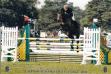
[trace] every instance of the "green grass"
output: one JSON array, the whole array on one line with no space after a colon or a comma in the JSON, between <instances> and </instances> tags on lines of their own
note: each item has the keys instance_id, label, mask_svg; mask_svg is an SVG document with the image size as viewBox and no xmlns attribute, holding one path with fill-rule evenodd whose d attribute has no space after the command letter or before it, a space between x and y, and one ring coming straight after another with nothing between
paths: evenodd
<instances>
[{"instance_id":1,"label":"green grass","mask_svg":"<svg viewBox=\"0 0 111 74\"><path fill-rule=\"evenodd\" d=\"M100 65L98 66L89 64L85 65L70 63L59 63L49 62L51 63L47 62L26 62L28 63L24 62L19 62L15 63L1 63L1 74L111 74L111 67L110 65ZM10 71L8 72L5 71L5 67L8 66L10 67ZM107 67L107 73L104 73L104 70L103 70L105 66Z\"/></svg>"}]
</instances>

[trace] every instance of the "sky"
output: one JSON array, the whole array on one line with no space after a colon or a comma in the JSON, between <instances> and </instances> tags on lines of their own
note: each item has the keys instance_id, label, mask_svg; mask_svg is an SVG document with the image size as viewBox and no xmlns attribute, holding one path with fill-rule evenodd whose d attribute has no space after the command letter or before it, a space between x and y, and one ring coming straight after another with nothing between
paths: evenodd
<instances>
[{"instance_id":1,"label":"sky","mask_svg":"<svg viewBox=\"0 0 111 74\"><path fill-rule=\"evenodd\" d=\"M90 0L68 0L68 2L73 2L74 6L78 6L82 9L84 10L89 1L92 1Z\"/></svg>"},{"instance_id":2,"label":"sky","mask_svg":"<svg viewBox=\"0 0 111 74\"><path fill-rule=\"evenodd\" d=\"M73 2L73 6L78 6L82 9L84 10L86 5L87 5L89 1L92 1L90 0L68 0L68 2ZM36 5L38 7L36 8L40 8L45 4L44 1L46 0L39 0L37 1L41 3Z\"/></svg>"}]
</instances>

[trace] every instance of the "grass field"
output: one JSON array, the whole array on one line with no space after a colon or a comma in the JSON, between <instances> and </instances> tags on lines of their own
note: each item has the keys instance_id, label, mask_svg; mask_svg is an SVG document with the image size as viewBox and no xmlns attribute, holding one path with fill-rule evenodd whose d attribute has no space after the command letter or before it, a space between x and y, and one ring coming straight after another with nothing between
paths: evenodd
<instances>
[{"instance_id":1,"label":"grass field","mask_svg":"<svg viewBox=\"0 0 111 74\"><path fill-rule=\"evenodd\" d=\"M15 63L1 63L1 74L107 74L111 74L111 65L100 65L98 66L89 64L85 65L70 63L59 63L49 62L51 63L47 62L26 62L28 63L24 62L19 62ZM10 67L9 68L9 72L6 72L6 66ZM107 67L107 72L105 73L104 71L104 67Z\"/></svg>"}]
</instances>

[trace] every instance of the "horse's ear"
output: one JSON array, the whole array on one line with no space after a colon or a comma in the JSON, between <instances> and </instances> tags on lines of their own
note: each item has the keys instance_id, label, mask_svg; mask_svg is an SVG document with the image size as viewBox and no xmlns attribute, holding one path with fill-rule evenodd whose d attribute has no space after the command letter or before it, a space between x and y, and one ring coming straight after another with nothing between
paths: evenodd
<instances>
[{"instance_id":1,"label":"horse's ear","mask_svg":"<svg viewBox=\"0 0 111 74\"><path fill-rule=\"evenodd\" d=\"M57 14L57 21L60 21L61 23L62 19L62 15L61 14Z\"/></svg>"},{"instance_id":2,"label":"horse's ear","mask_svg":"<svg viewBox=\"0 0 111 74\"><path fill-rule=\"evenodd\" d=\"M57 21L61 20L60 19L60 15L61 14L57 13Z\"/></svg>"}]
</instances>

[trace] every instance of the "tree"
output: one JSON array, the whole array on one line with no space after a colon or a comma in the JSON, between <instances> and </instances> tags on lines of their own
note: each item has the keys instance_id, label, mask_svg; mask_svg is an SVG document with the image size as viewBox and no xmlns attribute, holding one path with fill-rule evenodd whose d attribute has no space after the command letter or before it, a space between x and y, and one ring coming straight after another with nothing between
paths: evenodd
<instances>
[{"instance_id":1,"label":"tree","mask_svg":"<svg viewBox=\"0 0 111 74\"><path fill-rule=\"evenodd\" d=\"M73 11L74 15L76 21L80 22L80 18L81 20L84 16L84 11L79 8L80 7L73 7Z\"/></svg>"},{"instance_id":2,"label":"tree","mask_svg":"<svg viewBox=\"0 0 111 74\"><path fill-rule=\"evenodd\" d=\"M22 16L26 15L33 19L37 19L38 13L36 8L34 7L36 2L35 0L0 0L0 23L6 26L19 26L20 27L24 25L24 17Z\"/></svg>"},{"instance_id":3,"label":"tree","mask_svg":"<svg viewBox=\"0 0 111 74\"><path fill-rule=\"evenodd\" d=\"M93 18L98 18L99 19L99 23L102 29L108 29L110 26L109 22L110 24L111 22L111 21L108 20L111 20L111 16L110 18L111 14L111 0L93 0L90 2L89 3L87 6L87 7L85 11L85 16L82 20L81 18L81 23L83 23L83 25L87 25L91 24Z\"/></svg>"}]
</instances>

